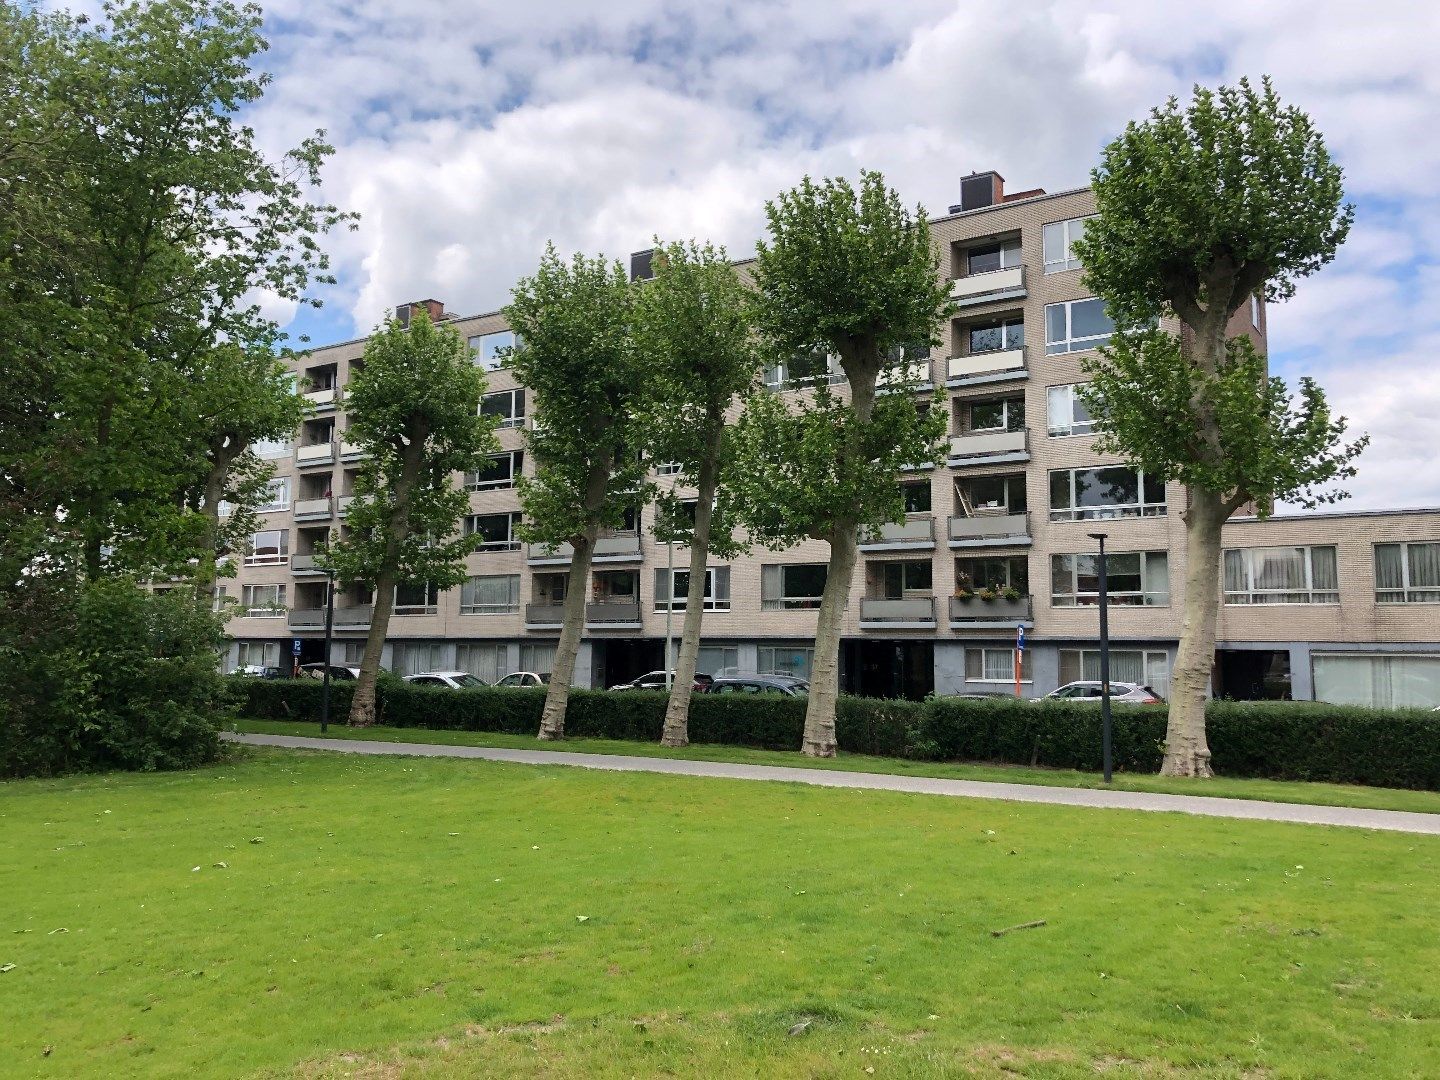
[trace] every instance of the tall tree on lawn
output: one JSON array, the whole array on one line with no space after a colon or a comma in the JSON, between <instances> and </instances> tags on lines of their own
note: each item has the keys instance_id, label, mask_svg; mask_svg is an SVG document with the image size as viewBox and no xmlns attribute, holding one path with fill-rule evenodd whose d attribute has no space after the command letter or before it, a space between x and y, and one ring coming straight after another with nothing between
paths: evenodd
<instances>
[{"instance_id":1,"label":"tall tree on lawn","mask_svg":"<svg viewBox=\"0 0 1440 1080\"><path fill-rule=\"evenodd\" d=\"M830 556L818 619L803 748L810 756L834 756L840 632L857 557L859 530L904 520L903 496L895 478L901 468L942 461L946 410L918 397L903 365L892 369L885 394L876 392L882 370L900 361L927 359L939 325L953 311L922 206L909 213L878 172L863 172L859 191L842 178L802 184L767 204L770 240L757 245L755 317L771 362L799 371L807 362L818 365L813 388L798 395L762 394L752 397L733 437L740 460L733 491L738 512L753 540L776 549L814 538L830 544ZM849 394L833 391L825 374L826 357L837 357Z\"/></svg>"},{"instance_id":2,"label":"tall tree on lawn","mask_svg":"<svg viewBox=\"0 0 1440 1080\"><path fill-rule=\"evenodd\" d=\"M477 548L478 536L460 534L461 519L470 506L467 492L453 482L454 473L479 470L485 455L499 451L492 418L478 413L486 383L467 344L452 326L433 324L422 310L405 327L392 319L366 343L363 366L347 387L348 441L359 447L363 456L346 519L347 534L328 548L326 558L342 585L361 583L374 587L373 613L349 719L352 726L367 726L376 722L376 679L398 585L420 585L443 589L461 584L466 578L465 557Z\"/></svg>"},{"instance_id":3,"label":"tall tree on lawn","mask_svg":"<svg viewBox=\"0 0 1440 1080\"><path fill-rule=\"evenodd\" d=\"M675 487L659 496L657 517L682 525L689 551L683 629L661 740L668 747L688 744L688 712L699 650L709 557L732 558L741 551L728 518L725 492L735 460L727 441L727 413L733 405L746 399L758 383L761 361L750 317L749 291L723 249L692 243L657 246L653 256L654 278L644 284L637 298L637 335L641 356L655 380L649 424L654 461L676 465ZM696 488L694 523L686 522L676 488ZM667 583L665 595L673 606L675 581Z\"/></svg>"},{"instance_id":4,"label":"tall tree on lawn","mask_svg":"<svg viewBox=\"0 0 1440 1080\"><path fill-rule=\"evenodd\" d=\"M1253 302L1283 301L1294 295L1297 281L1328 264L1349 231L1354 210L1343 203L1342 174L1309 117L1297 108L1282 105L1267 77L1257 89L1247 80L1213 92L1199 87L1184 110L1174 98L1109 144L1092 176L1098 210L1077 245L1088 287L1103 300L1117 327L1110 344L1084 366L1091 381L1083 396L1094 413L1107 419L1096 449L1119 453L1146 472L1186 484L1186 572L1182 634L1172 680L1164 775L1211 776L1204 708L1216 641L1222 525L1237 509L1250 503L1264 516L1281 500L1312 506L1346 497L1328 483L1355 475L1354 460L1369 439L1344 443L1345 418L1333 416L1322 389L1303 377L1294 396L1280 378L1272 378L1248 331L1232 319ZM1179 319L1178 333L1165 328L1161 320Z\"/></svg>"},{"instance_id":5,"label":"tall tree on lawn","mask_svg":"<svg viewBox=\"0 0 1440 1080\"><path fill-rule=\"evenodd\" d=\"M563 620L538 736L546 740L563 738L565 714L584 622L588 580L596 543L604 529L620 527L628 510L637 513L651 491L646 479L647 424L653 378L635 343L635 290L621 264L576 254L568 264L549 246L535 274L516 283L505 314L520 343L510 363L518 380L533 396L536 419L526 436L536 473L517 482L526 521L519 530L524 540L554 549L565 543L572 547Z\"/></svg>"}]
</instances>

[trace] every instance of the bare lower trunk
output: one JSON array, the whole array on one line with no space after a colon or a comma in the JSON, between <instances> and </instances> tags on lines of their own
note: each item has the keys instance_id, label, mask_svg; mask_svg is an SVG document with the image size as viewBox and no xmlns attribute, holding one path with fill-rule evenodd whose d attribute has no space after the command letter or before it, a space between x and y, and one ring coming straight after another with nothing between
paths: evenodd
<instances>
[{"instance_id":1,"label":"bare lower trunk","mask_svg":"<svg viewBox=\"0 0 1440 1080\"><path fill-rule=\"evenodd\" d=\"M366 727L373 725L377 720L376 693L381 656L394 601L395 583L393 575L381 574L376 582L376 592L365 649L348 719L349 726Z\"/></svg>"},{"instance_id":2,"label":"bare lower trunk","mask_svg":"<svg viewBox=\"0 0 1440 1080\"><path fill-rule=\"evenodd\" d=\"M1216 492L1191 487L1185 516L1187 557L1182 631L1172 680L1165 753L1161 773L1168 776L1212 777L1205 722L1206 693L1214 661L1221 550L1221 527L1229 513L1224 498Z\"/></svg>"},{"instance_id":3,"label":"bare lower trunk","mask_svg":"<svg viewBox=\"0 0 1440 1080\"><path fill-rule=\"evenodd\" d=\"M830 538L831 550L826 583L818 615L813 669L811 676L802 750L808 756L828 758L836 754L835 721L839 690L838 677L841 622L847 606L858 549L856 527L852 521L837 522L835 533Z\"/></svg>"},{"instance_id":4,"label":"bare lower trunk","mask_svg":"<svg viewBox=\"0 0 1440 1080\"><path fill-rule=\"evenodd\" d=\"M688 745L688 711L691 699L701 634L711 521L716 483L713 455L700 469L694 532L691 539L687 600L680 648L664 721L661 744L668 747L682 747ZM671 586L671 601L673 605L673 580Z\"/></svg>"},{"instance_id":5,"label":"bare lower trunk","mask_svg":"<svg viewBox=\"0 0 1440 1080\"><path fill-rule=\"evenodd\" d=\"M228 446L223 439L218 439L211 445L211 465L204 484L200 511L205 523L202 545L199 554L194 581L197 599L206 604L211 600L216 582L219 557L220 516L219 507L233 462L246 445L236 438Z\"/></svg>"},{"instance_id":6,"label":"bare lower trunk","mask_svg":"<svg viewBox=\"0 0 1440 1080\"><path fill-rule=\"evenodd\" d=\"M564 738L564 724L569 693L574 674L577 654L583 631L585 610L588 594L588 580L597 530L573 544L562 627L537 737L542 740L558 740Z\"/></svg>"}]
</instances>

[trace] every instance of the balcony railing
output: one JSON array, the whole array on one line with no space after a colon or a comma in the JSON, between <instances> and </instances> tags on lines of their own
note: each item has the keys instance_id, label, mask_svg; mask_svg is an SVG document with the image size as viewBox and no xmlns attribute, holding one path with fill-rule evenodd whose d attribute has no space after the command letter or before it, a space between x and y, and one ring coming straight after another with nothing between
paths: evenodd
<instances>
[{"instance_id":1,"label":"balcony railing","mask_svg":"<svg viewBox=\"0 0 1440 1080\"><path fill-rule=\"evenodd\" d=\"M862 627L872 624L893 626L897 624L920 624L931 626L935 624L934 596L904 599L876 599L862 598L860 604L860 621Z\"/></svg>"},{"instance_id":2,"label":"balcony railing","mask_svg":"<svg viewBox=\"0 0 1440 1080\"><path fill-rule=\"evenodd\" d=\"M596 561L609 562L634 560L640 558L640 539L638 534L627 532L599 536L596 542L593 557ZM573 546L567 543L556 545L553 549L541 544L528 544L527 560L534 563L555 563L568 562L573 554Z\"/></svg>"},{"instance_id":3,"label":"balcony railing","mask_svg":"<svg viewBox=\"0 0 1440 1080\"><path fill-rule=\"evenodd\" d=\"M294 504L293 512L295 520L300 521L330 518L333 512L332 501L328 496L317 499L297 500Z\"/></svg>"},{"instance_id":4,"label":"balcony railing","mask_svg":"<svg viewBox=\"0 0 1440 1080\"><path fill-rule=\"evenodd\" d=\"M336 511L338 515L343 516L347 513L354 500L354 496L340 496L336 501Z\"/></svg>"},{"instance_id":5,"label":"balcony railing","mask_svg":"<svg viewBox=\"0 0 1440 1080\"><path fill-rule=\"evenodd\" d=\"M335 606L332 625L336 629L352 630L369 628L373 610L373 605ZM288 614L288 624L291 629L310 629L323 628L325 621L325 608L314 608L312 609L291 609Z\"/></svg>"},{"instance_id":6,"label":"balcony railing","mask_svg":"<svg viewBox=\"0 0 1440 1080\"><path fill-rule=\"evenodd\" d=\"M336 388L332 388L314 390L303 393L301 397L313 408L319 410L332 408L338 403L338 392Z\"/></svg>"},{"instance_id":7,"label":"balcony railing","mask_svg":"<svg viewBox=\"0 0 1440 1080\"><path fill-rule=\"evenodd\" d=\"M859 543L861 550L897 548L911 548L920 549L934 546L934 520L932 516L910 518L901 523L888 523L861 533Z\"/></svg>"},{"instance_id":8,"label":"balcony railing","mask_svg":"<svg viewBox=\"0 0 1440 1080\"><path fill-rule=\"evenodd\" d=\"M932 376L930 359L926 358L882 367L878 374L876 382L877 388L905 385L913 385L928 386L931 382Z\"/></svg>"},{"instance_id":9,"label":"balcony railing","mask_svg":"<svg viewBox=\"0 0 1440 1080\"><path fill-rule=\"evenodd\" d=\"M356 444L345 441L342 439L340 443L340 456L343 461L351 461L359 459L363 456L363 450Z\"/></svg>"},{"instance_id":10,"label":"balcony railing","mask_svg":"<svg viewBox=\"0 0 1440 1080\"><path fill-rule=\"evenodd\" d=\"M1009 268L953 279L951 296L961 308L1001 300L1026 297L1024 270L1022 266Z\"/></svg>"},{"instance_id":11,"label":"balcony railing","mask_svg":"<svg viewBox=\"0 0 1440 1080\"><path fill-rule=\"evenodd\" d=\"M296 464L301 466L333 463L335 455L335 445L333 441L319 443L300 445L295 448L295 458Z\"/></svg>"},{"instance_id":12,"label":"balcony railing","mask_svg":"<svg viewBox=\"0 0 1440 1080\"><path fill-rule=\"evenodd\" d=\"M969 517L950 517L949 522L949 538L951 547L972 547L1018 545L1031 543L1027 512L1011 514L984 515Z\"/></svg>"},{"instance_id":13,"label":"balcony railing","mask_svg":"<svg viewBox=\"0 0 1440 1080\"><path fill-rule=\"evenodd\" d=\"M639 624L641 618L639 602L609 602L587 603L585 611L586 624L610 625Z\"/></svg>"},{"instance_id":14,"label":"balcony railing","mask_svg":"<svg viewBox=\"0 0 1440 1080\"><path fill-rule=\"evenodd\" d=\"M1032 600L1028 595L1012 601L1001 597L989 601L983 600L978 593L966 598L952 596L949 601L949 617L952 625L975 629L1014 629L1019 623L1029 624L1033 621Z\"/></svg>"},{"instance_id":15,"label":"balcony railing","mask_svg":"<svg viewBox=\"0 0 1440 1080\"><path fill-rule=\"evenodd\" d=\"M296 574L324 574L325 570L317 564L319 556L315 554L298 554L291 557L291 564L292 572Z\"/></svg>"},{"instance_id":16,"label":"balcony railing","mask_svg":"<svg viewBox=\"0 0 1440 1080\"><path fill-rule=\"evenodd\" d=\"M1020 348L994 351L949 358L947 362L947 381L958 381L988 375L1022 377L1026 372L1025 350Z\"/></svg>"},{"instance_id":17,"label":"balcony railing","mask_svg":"<svg viewBox=\"0 0 1440 1080\"><path fill-rule=\"evenodd\" d=\"M564 605L551 603L530 603L525 605L525 623L530 626L561 626L564 618Z\"/></svg>"},{"instance_id":18,"label":"balcony railing","mask_svg":"<svg viewBox=\"0 0 1440 1080\"><path fill-rule=\"evenodd\" d=\"M957 459L1000 457L1007 461L1028 460L1027 430L1022 429L1017 431L1003 431L960 434L951 437L950 454L951 464L957 463Z\"/></svg>"}]
</instances>

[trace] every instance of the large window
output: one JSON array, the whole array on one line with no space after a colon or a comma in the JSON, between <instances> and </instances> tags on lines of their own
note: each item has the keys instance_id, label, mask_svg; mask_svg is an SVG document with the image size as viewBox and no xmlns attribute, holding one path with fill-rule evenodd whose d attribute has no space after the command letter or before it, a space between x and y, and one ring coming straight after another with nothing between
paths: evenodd
<instances>
[{"instance_id":1,"label":"large window","mask_svg":"<svg viewBox=\"0 0 1440 1080\"><path fill-rule=\"evenodd\" d=\"M810 679L814 661L814 647L804 647L760 646L757 651L757 673L762 674L791 676L806 680Z\"/></svg>"},{"instance_id":2,"label":"large window","mask_svg":"<svg viewBox=\"0 0 1440 1080\"><path fill-rule=\"evenodd\" d=\"M461 586L460 615L509 614L519 612L520 575L483 575L471 577Z\"/></svg>"},{"instance_id":3,"label":"large window","mask_svg":"<svg viewBox=\"0 0 1440 1080\"><path fill-rule=\"evenodd\" d=\"M1021 241L1017 238L1001 242L969 247L967 254L967 274L971 276L1019 266L1022 261Z\"/></svg>"},{"instance_id":4,"label":"large window","mask_svg":"<svg viewBox=\"0 0 1440 1080\"><path fill-rule=\"evenodd\" d=\"M1380 603L1440 603L1440 541L1378 544L1374 548L1375 566L1376 600Z\"/></svg>"},{"instance_id":5,"label":"large window","mask_svg":"<svg viewBox=\"0 0 1440 1080\"><path fill-rule=\"evenodd\" d=\"M975 477L955 480L956 503L957 517L967 517L1020 514L1027 510L1026 482L1023 474L1005 475Z\"/></svg>"},{"instance_id":6,"label":"large window","mask_svg":"<svg viewBox=\"0 0 1440 1080\"><path fill-rule=\"evenodd\" d=\"M1319 701L1379 708L1397 708L1406 707L1432 709L1440 705L1440 656L1399 654L1317 654L1313 654L1313 675L1315 698Z\"/></svg>"},{"instance_id":7,"label":"large window","mask_svg":"<svg viewBox=\"0 0 1440 1080\"><path fill-rule=\"evenodd\" d=\"M1029 595L1028 566L1028 556L1021 555L965 558L956 559L956 582L957 594L990 589L1000 593L1012 588L1023 595Z\"/></svg>"},{"instance_id":8,"label":"large window","mask_svg":"<svg viewBox=\"0 0 1440 1080\"><path fill-rule=\"evenodd\" d=\"M525 392L523 388L486 393L482 398L479 411L481 416L494 416L497 420L497 426L501 428L524 426L526 414Z\"/></svg>"},{"instance_id":9,"label":"large window","mask_svg":"<svg viewBox=\"0 0 1440 1080\"><path fill-rule=\"evenodd\" d=\"M520 645L520 670L541 674L549 674L553 668L556 651L556 643L527 642Z\"/></svg>"},{"instance_id":10,"label":"large window","mask_svg":"<svg viewBox=\"0 0 1440 1080\"><path fill-rule=\"evenodd\" d=\"M1090 298L1045 306L1046 330L1046 354L1056 354L1083 351L1106 345L1114 331L1114 323L1105 311L1102 300Z\"/></svg>"},{"instance_id":11,"label":"large window","mask_svg":"<svg viewBox=\"0 0 1440 1080\"><path fill-rule=\"evenodd\" d=\"M488 684L493 685L508 672L508 648L505 644L485 643L462 643L457 646L456 655L456 668L468 672Z\"/></svg>"},{"instance_id":12,"label":"large window","mask_svg":"<svg viewBox=\"0 0 1440 1080\"><path fill-rule=\"evenodd\" d=\"M827 577L827 564L784 564L762 566L762 610L812 609L819 608Z\"/></svg>"},{"instance_id":13,"label":"large window","mask_svg":"<svg viewBox=\"0 0 1440 1080\"><path fill-rule=\"evenodd\" d=\"M1098 427L1098 423L1085 404L1077 390L1081 384L1063 384L1049 387L1047 393L1048 415L1048 434L1052 437L1074 436L1092 434Z\"/></svg>"},{"instance_id":14,"label":"large window","mask_svg":"<svg viewBox=\"0 0 1440 1080\"><path fill-rule=\"evenodd\" d=\"M249 451L257 457L268 459L285 456L289 454L292 444L289 438L283 439L256 439L249 446Z\"/></svg>"},{"instance_id":15,"label":"large window","mask_svg":"<svg viewBox=\"0 0 1440 1080\"><path fill-rule=\"evenodd\" d=\"M675 569L672 583L669 568L655 568L655 611L669 610L683 611L687 608L690 573L688 569ZM730 566L708 567L705 574L703 607L705 611L730 611Z\"/></svg>"},{"instance_id":16,"label":"large window","mask_svg":"<svg viewBox=\"0 0 1440 1080\"><path fill-rule=\"evenodd\" d=\"M421 583L398 584L395 589L393 614L397 616L436 614L438 607L438 587L432 582L419 582Z\"/></svg>"},{"instance_id":17,"label":"large window","mask_svg":"<svg viewBox=\"0 0 1440 1080\"><path fill-rule=\"evenodd\" d=\"M1025 410L1023 396L979 401L958 402L964 433L1015 432L1025 430Z\"/></svg>"},{"instance_id":18,"label":"large window","mask_svg":"<svg viewBox=\"0 0 1440 1080\"><path fill-rule=\"evenodd\" d=\"M1228 549L1224 551L1224 603L1229 605L1290 604L1339 604L1336 549L1333 545L1312 547L1267 547Z\"/></svg>"},{"instance_id":19,"label":"large window","mask_svg":"<svg viewBox=\"0 0 1440 1080\"><path fill-rule=\"evenodd\" d=\"M764 381L768 389L777 390L826 383L837 383L843 381L845 376L838 357L831 354L818 353L812 355L797 357L787 362L768 366L765 370Z\"/></svg>"},{"instance_id":20,"label":"large window","mask_svg":"<svg viewBox=\"0 0 1440 1080\"><path fill-rule=\"evenodd\" d=\"M1075 242L1083 236L1087 219L1083 217L1045 224L1042 231L1044 270L1046 274L1081 268L1081 263L1074 249Z\"/></svg>"},{"instance_id":21,"label":"large window","mask_svg":"<svg viewBox=\"0 0 1440 1080\"><path fill-rule=\"evenodd\" d=\"M244 585L242 589L242 607L246 615L252 617L279 617L285 614L286 585Z\"/></svg>"},{"instance_id":22,"label":"large window","mask_svg":"<svg viewBox=\"0 0 1440 1080\"><path fill-rule=\"evenodd\" d=\"M981 325L969 327L969 355L976 355L1022 348L1024 343L1024 325L1022 319L1013 318L1000 320Z\"/></svg>"},{"instance_id":23,"label":"large window","mask_svg":"<svg viewBox=\"0 0 1440 1080\"><path fill-rule=\"evenodd\" d=\"M1016 652L1014 648L996 648L966 647L965 652L966 681L1014 683ZM1030 652L1022 653L1021 682L1031 682Z\"/></svg>"},{"instance_id":24,"label":"large window","mask_svg":"<svg viewBox=\"0 0 1440 1080\"><path fill-rule=\"evenodd\" d=\"M1107 553L1108 589L1109 602L1114 605L1165 606L1169 604L1168 558L1165 551ZM1076 553L1052 555L1052 604L1057 607L1097 605L1099 592L1099 559L1097 554Z\"/></svg>"},{"instance_id":25,"label":"large window","mask_svg":"<svg viewBox=\"0 0 1440 1080\"><path fill-rule=\"evenodd\" d=\"M488 456L484 468L466 473L466 487L472 491L507 488L514 487L516 478L522 474L524 454L522 450L515 450Z\"/></svg>"},{"instance_id":26,"label":"large window","mask_svg":"<svg viewBox=\"0 0 1440 1080\"><path fill-rule=\"evenodd\" d=\"M401 676L412 675L445 669L444 646L438 643L418 642L398 642L392 645L391 668L394 674Z\"/></svg>"},{"instance_id":27,"label":"large window","mask_svg":"<svg viewBox=\"0 0 1440 1080\"><path fill-rule=\"evenodd\" d=\"M900 484L901 494L906 514L929 514L932 508L931 487L929 480L914 482Z\"/></svg>"},{"instance_id":28,"label":"large window","mask_svg":"<svg viewBox=\"0 0 1440 1080\"><path fill-rule=\"evenodd\" d=\"M261 565L282 564L288 562L288 541L289 535L287 530L265 530L253 534L245 543L245 565Z\"/></svg>"},{"instance_id":29,"label":"large window","mask_svg":"<svg viewBox=\"0 0 1440 1080\"><path fill-rule=\"evenodd\" d=\"M1126 466L1110 466L1090 469L1051 470L1049 475L1050 489L1050 521L1105 519L1144 516L1164 516L1167 511L1164 483Z\"/></svg>"},{"instance_id":30,"label":"large window","mask_svg":"<svg viewBox=\"0 0 1440 1080\"><path fill-rule=\"evenodd\" d=\"M1110 676L1112 683L1122 682L1148 686L1162 697L1168 697L1170 678L1169 654L1162 650L1135 650L1111 649L1110 654ZM1100 677L1100 654L1098 649L1061 649L1059 655L1059 680L1062 685L1078 681L1098 681Z\"/></svg>"},{"instance_id":31,"label":"large window","mask_svg":"<svg viewBox=\"0 0 1440 1080\"><path fill-rule=\"evenodd\" d=\"M289 480L285 478L275 478L268 482L264 499L256 508L256 512L261 513L277 512L287 510L290 505L289 490Z\"/></svg>"},{"instance_id":32,"label":"large window","mask_svg":"<svg viewBox=\"0 0 1440 1080\"><path fill-rule=\"evenodd\" d=\"M903 599L920 594L927 596L933 594L933 564L927 560L909 560L905 561L889 561L873 564L870 571L872 583L872 599Z\"/></svg>"},{"instance_id":33,"label":"large window","mask_svg":"<svg viewBox=\"0 0 1440 1080\"><path fill-rule=\"evenodd\" d=\"M487 371L492 371L501 367L517 344L517 337L512 331L507 330L474 336L468 338L468 344L475 353L475 363Z\"/></svg>"},{"instance_id":34,"label":"large window","mask_svg":"<svg viewBox=\"0 0 1440 1080\"><path fill-rule=\"evenodd\" d=\"M238 643L236 667L279 667L280 647L278 642L249 642L243 641Z\"/></svg>"},{"instance_id":35,"label":"large window","mask_svg":"<svg viewBox=\"0 0 1440 1080\"><path fill-rule=\"evenodd\" d=\"M482 539L477 549L483 552L516 550L521 546L516 534L516 529L521 520L521 515L518 511L507 513L470 515L465 518L465 535L478 535Z\"/></svg>"}]
</instances>

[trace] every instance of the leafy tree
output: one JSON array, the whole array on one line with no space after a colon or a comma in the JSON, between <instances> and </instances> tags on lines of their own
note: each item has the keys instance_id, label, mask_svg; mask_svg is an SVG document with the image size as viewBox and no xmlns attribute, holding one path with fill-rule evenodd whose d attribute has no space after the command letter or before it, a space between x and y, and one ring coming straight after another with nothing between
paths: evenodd
<instances>
[{"instance_id":1,"label":"leafy tree","mask_svg":"<svg viewBox=\"0 0 1440 1080\"><path fill-rule=\"evenodd\" d=\"M882 368L919 343L938 344L937 326L952 310L922 206L909 213L878 172L863 172L858 192L845 179L828 179L816 186L810 179L766 205L771 239L757 246L755 314L768 352L775 363L828 354L837 356L849 388L848 398L832 391L827 380L793 399L763 393L752 398L733 437L741 460L733 493L740 516L755 541L777 549L810 538L828 541L831 553L818 621L803 750L812 756L834 756L840 629L856 563L859 529L903 520L904 510L896 475L901 467L940 460L947 417L899 384L897 393L876 394Z\"/></svg>"},{"instance_id":2,"label":"leafy tree","mask_svg":"<svg viewBox=\"0 0 1440 1080\"><path fill-rule=\"evenodd\" d=\"M1247 503L1265 515L1278 499L1309 505L1344 498L1343 491L1317 491L1317 486L1354 475L1353 461L1368 439L1344 443L1345 419L1333 416L1321 387L1305 377L1295 397L1268 369L1247 331L1232 318L1255 297L1280 302L1293 296L1297 281L1328 263L1348 233L1354 210L1343 203L1342 174L1307 114L1282 105L1267 77L1258 90L1246 80L1213 92L1199 87L1185 110L1173 99L1109 144L1092 176L1098 209L1078 247L1088 285L1103 300L1118 329L1110 346L1085 365L1091 380L1085 399L1108 422L1096 448L1122 454L1147 472L1187 484L1184 622L1174 673L1163 774L1211 776L1204 722L1204 700L1213 658L1219 591L1221 525ZM1179 333L1162 328L1159 319L1179 319Z\"/></svg>"},{"instance_id":3,"label":"leafy tree","mask_svg":"<svg viewBox=\"0 0 1440 1080\"><path fill-rule=\"evenodd\" d=\"M479 469L484 455L498 451L493 418L478 414L485 381L466 342L451 325L434 325L422 311L406 327L391 319L366 344L363 367L347 387L348 437L363 453L352 502L346 514L347 534L327 548L326 559L343 585L362 583L374 586L374 604L362 663L349 718L351 726L368 726L375 721L376 681L397 585L429 583L441 589L460 585L466 578L465 557L477 547L479 536L456 534L469 505L468 494L453 482L454 473Z\"/></svg>"},{"instance_id":4,"label":"leafy tree","mask_svg":"<svg viewBox=\"0 0 1440 1080\"><path fill-rule=\"evenodd\" d=\"M595 546L602 529L621 526L627 509L637 509L649 496L644 455L650 437L645 420L651 398L652 373L635 344L635 290L620 264L576 254L567 265L549 246L535 274L516 284L505 314L522 343L510 361L517 378L534 397L536 420L527 437L536 473L517 483L527 522L520 528L523 539L554 548L567 543L572 549L562 627L538 737L547 740L563 738L566 707L583 626L588 579Z\"/></svg>"},{"instance_id":5,"label":"leafy tree","mask_svg":"<svg viewBox=\"0 0 1440 1080\"><path fill-rule=\"evenodd\" d=\"M717 495L728 485L735 460L728 446L727 412L755 386L761 362L749 315L749 291L723 250L691 243L657 246L653 261L655 275L638 293L636 323L640 354L655 379L649 424L653 460L677 464L676 487L694 487L697 493L694 521L681 538L689 544L688 582L683 629L661 742L668 747L688 745L688 712L700 642L707 563L711 553L731 558L742 550L724 513L716 514ZM678 518L680 505L673 489L659 498L662 517Z\"/></svg>"}]
</instances>

